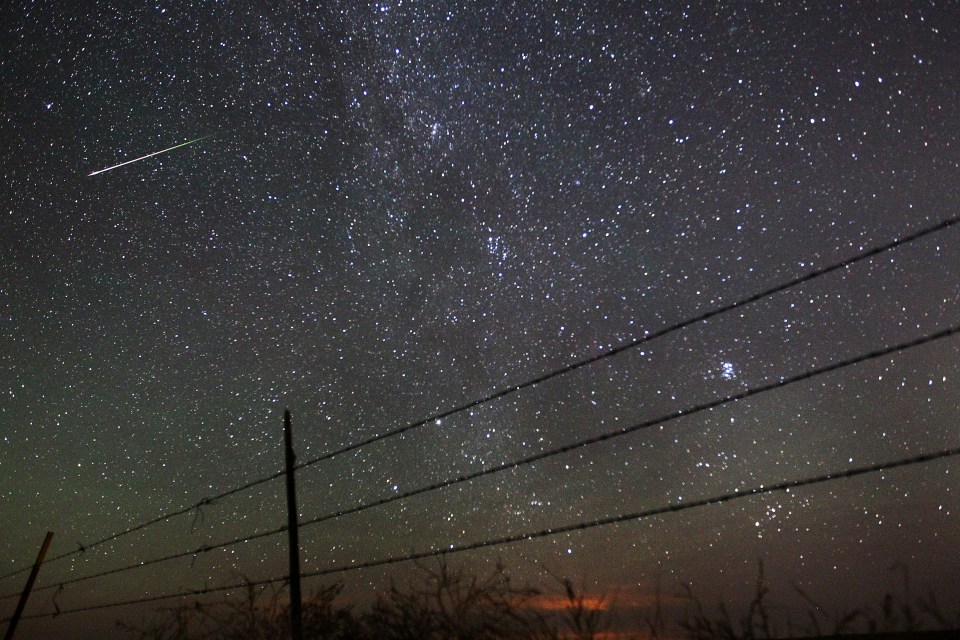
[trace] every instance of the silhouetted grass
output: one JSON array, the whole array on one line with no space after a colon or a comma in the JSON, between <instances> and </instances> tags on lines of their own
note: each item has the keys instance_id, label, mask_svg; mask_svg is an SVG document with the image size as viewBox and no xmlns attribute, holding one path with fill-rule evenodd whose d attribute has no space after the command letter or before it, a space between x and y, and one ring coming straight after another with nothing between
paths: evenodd
<instances>
[{"instance_id":1,"label":"silhouetted grass","mask_svg":"<svg viewBox=\"0 0 960 640\"><path fill-rule=\"evenodd\" d=\"M753 597L745 611L738 615L732 614L723 602L710 609L696 596L688 585L682 585L683 593L689 604L685 617L678 623L684 637L690 640L754 640L776 638L831 636L855 634L906 633L928 630L960 629L960 612L952 619L943 611L932 592L915 599L910 592L909 575L904 565L896 564L891 569L903 572L903 593L887 592L877 607L865 606L839 609L824 607L798 586L793 589L809 606L801 620L797 621L787 614L775 615L769 588L765 585L763 564L759 562L757 579Z\"/></svg>"},{"instance_id":2,"label":"silhouetted grass","mask_svg":"<svg viewBox=\"0 0 960 640\"><path fill-rule=\"evenodd\" d=\"M960 615L949 617L932 594L912 598L907 571L896 564L903 573L903 593L887 593L878 606L835 610L823 606L800 588L793 589L809 608L800 620L793 620L773 603L761 562L751 602L735 613L725 602L708 607L688 585L681 585L679 598L670 598L671 604L682 603L677 620L667 621L659 579L652 604L629 631L615 631L612 598L579 592L570 580L557 577L558 591L549 593L514 583L501 565L482 577L440 563L433 566L419 565L415 575L407 584L394 584L363 612L340 602L342 583L324 586L312 592L303 602L303 634L309 640L596 640L657 640L680 637L689 640L748 640L960 628ZM137 625L118 623L119 627L139 640L275 640L289 638L289 606L285 588L248 586L242 597L203 601L159 609L152 618Z\"/></svg>"}]
</instances>

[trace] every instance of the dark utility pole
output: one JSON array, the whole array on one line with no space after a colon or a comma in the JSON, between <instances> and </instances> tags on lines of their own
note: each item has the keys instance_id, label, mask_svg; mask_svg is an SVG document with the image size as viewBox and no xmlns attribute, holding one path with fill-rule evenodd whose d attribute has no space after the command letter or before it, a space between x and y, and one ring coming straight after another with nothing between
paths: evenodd
<instances>
[{"instance_id":1,"label":"dark utility pole","mask_svg":"<svg viewBox=\"0 0 960 640\"><path fill-rule=\"evenodd\" d=\"M5 640L11 640L13 636L24 609L27 601L48 549L53 536L53 532L47 532L47 533L29 577L14 614L11 619L5 636Z\"/></svg>"},{"instance_id":2,"label":"dark utility pole","mask_svg":"<svg viewBox=\"0 0 960 640\"><path fill-rule=\"evenodd\" d=\"M302 640L302 622L300 576L298 521L298 513L296 496L294 470L295 466L295 456L292 444L291 417L290 410L286 409L284 415L284 429L286 472L286 484L288 508L289 562L291 631L292 640Z\"/></svg>"}]
</instances>

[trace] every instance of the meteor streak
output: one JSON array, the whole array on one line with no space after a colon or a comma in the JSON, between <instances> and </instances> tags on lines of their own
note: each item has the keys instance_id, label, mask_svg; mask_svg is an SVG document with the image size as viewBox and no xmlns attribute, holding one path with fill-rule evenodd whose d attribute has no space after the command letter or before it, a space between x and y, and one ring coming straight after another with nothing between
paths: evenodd
<instances>
[{"instance_id":1,"label":"meteor streak","mask_svg":"<svg viewBox=\"0 0 960 640\"><path fill-rule=\"evenodd\" d=\"M214 133L161 150L133 159L99 170L89 173L87 177L90 177L133 163L161 154L183 147L193 144L218 134Z\"/></svg>"}]
</instances>

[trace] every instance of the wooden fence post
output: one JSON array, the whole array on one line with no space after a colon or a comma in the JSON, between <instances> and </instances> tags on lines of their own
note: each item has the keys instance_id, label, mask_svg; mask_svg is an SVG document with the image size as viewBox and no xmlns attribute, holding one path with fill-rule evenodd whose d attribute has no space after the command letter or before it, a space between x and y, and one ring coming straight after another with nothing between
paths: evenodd
<instances>
[{"instance_id":1,"label":"wooden fence post","mask_svg":"<svg viewBox=\"0 0 960 640\"><path fill-rule=\"evenodd\" d=\"M302 619L300 573L298 523L298 513L296 497L294 472L295 466L295 456L292 444L291 417L289 409L285 409L284 418L284 430L286 473L286 486L288 510L289 558L291 633L292 640L302 640Z\"/></svg>"},{"instance_id":2,"label":"wooden fence post","mask_svg":"<svg viewBox=\"0 0 960 640\"><path fill-rule=\"evenodd\" d=\"M11 640L13 636L24 609L27 601L48 549L53 536L53 532L47 532L45 539L42 545L23 592L21 596L14 614L11 620L5 636L5 640Z\"/></svg>"}]
</instances>

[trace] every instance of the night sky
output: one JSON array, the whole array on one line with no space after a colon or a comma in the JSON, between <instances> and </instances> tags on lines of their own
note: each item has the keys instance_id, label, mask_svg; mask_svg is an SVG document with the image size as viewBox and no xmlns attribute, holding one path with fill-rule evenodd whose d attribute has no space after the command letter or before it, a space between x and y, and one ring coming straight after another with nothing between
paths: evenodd
<instances>
[{"instance_id":1,"label":"night sky","mask_svg":"<svg viewBox=\"0 0 960 640\"><path fill-rule=\"evenodd\" d=\"M307 460L517 384L959 215L960 198L960 3L748 2L706 7L670 2L234 2L3 2L0 22L0 574L31 564L48 529L54 556L281 469L283 408L292 411L298 457ZM951 337L527 466L302 529L303 567L309 571L583 521L960 446L960 338ZM299 471L303 519L534 454L937 331L960 322L960 228L953 227L493 402ZM960 468L952 459L802 489L449 557L451 563L486 572L500 558L517 580L550 586L551 574L568 576L587 590L643 599L659 578L670 595L685 581L709 601L747 598L762 559L775 599L803 614L792 584L825 602L875 605L886 590L901 591L907 566L911 593L960 593ZM284 484L277 480L43 568L40 586L285 525ZM28 614L284 575L286 536L278 536L33 595ZM168 602L22 622L22 638L80 635ZM347 595L362 602L414 572L410 563L343 574ZM23 573L0 581L0 596L22 588ZM187 142L191 143L102 173L89 174Z\"/></svg>"}]
</instances>

